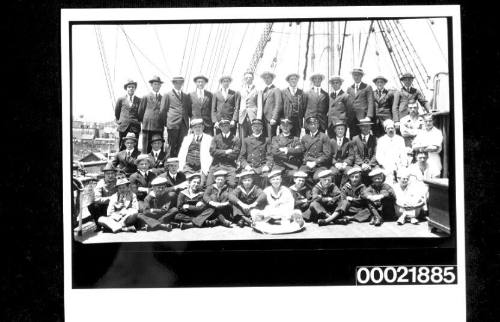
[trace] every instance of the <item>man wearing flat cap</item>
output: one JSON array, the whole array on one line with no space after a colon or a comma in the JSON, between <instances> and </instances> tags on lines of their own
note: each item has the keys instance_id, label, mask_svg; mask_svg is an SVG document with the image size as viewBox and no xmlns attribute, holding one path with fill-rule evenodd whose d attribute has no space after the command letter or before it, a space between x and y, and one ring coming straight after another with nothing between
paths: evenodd
<instances>
[{"instance_id":1,"label":"man wearing flat cap","mask_svg":"<svg viewBox=\"0 0 500 322\"><path fill-rule=\"evenodd\" d=\"M376 88L374 92L374 98L375 116L373 130L375 136L378 138L385 134L382 123L387 119L393 119L393 111L397 111L397 104L399 97L398 91L385 89L385 86L388 81L384 76L378 76L373 79L373 83L375 84Z\"/></svg>"},{"instance_id":2,"label":"man wearing flat cap","mask_svg":"<svg viewBox=\"0 0 500 322\"><path fill-rule=\"evenodd\" d=\"M141 124L139 120L138 112L141 99L134 94L137 87L137 82L128 79L124 86L127 93L118 99L115 105L115 118L118 125L117 129L119 136L119 151L126 149L123 140L126 134L130 132L135 134L138 140L141 128Z\"/></svg>"},{"instance_id":3,"label":"man wearing flat cap","mask_svg":"<svg viewBox=\"0 0 500 322\"><path fill-rule=\"evenodd\" d=\"M193 81L195 82L196 86L195 90L189 94L190 98L191 108L192 114L192 118L202 118L204 125L204 133L211 135L213 135L212 108L212 103L213 97L212 93L204 89L208 82L208 78L202 75L194 77Z\"/></svg>"},{"instance_id":4,"label":"man wearing flat cap","mask_svg":"<svg viewBox=\"0 0 500 322\"><path fill-rule=\"evenodd\" d=\"M275 74L267 71L261 74L261 76L265 84L265 88L261 91L262 101L261 99L262 112L257 117L263 120L264 127L264 133L269 139L276 135L277 128L279 119L279 115L282 103L282 99L281 92L273 83L275 78Z\"/></svg>"},{"instance_id":5,"label":"man wearing flat cap","mask_svg":"<svg viewBox=\"0 0 500 322\"><path fill-rule=\"evenodd\" d=\"M210 153L213 158L212 164L209 171L207 179L207 187L214 183L214 173L219 170L223 170L227 172L227 184L233 189L236 185L236 178L237 160L239 156L241 148L241 140L230 131L230 120L226 119L222 119L219 123L219 127L222 133L217 134L213 139L210 148Z\"/></svg>"},{"instance_id":6,"label":"man wearing flat cap","mask_svg":"<svg viewBox=\"0 0 500 322\"><path fill-rule=\"evenodd\" d=\"M306 121L309 132L300 139L304 149L303 162L300 169L308 174L308 186L311 187L314 185L314 174L322 170L330 167L331 153L331 147L329 138L326 134L319 131L319 120L315 117L309 117Z\"/></svg>"},{"instance_id":7,"label":"man wearing flat cap","mask_svg":"<svg viewBox=\"0 0 500 322\"><path fill-rule=\"evenodd\" d=\"M282 104L280 107L279 117L282 119L287 119L291 121L290 135L294 137L300 137L301 131L303 127L303 120L305 113L306 104L307 102L306 97L302 89L297 88L297 84L300 77L301 76L293 72L292 74L287 75L286 80L289 84L289 86L281 91L282 100Z\"/></svg>"},{"instance_id":8,"label":"man wearing flat cap","mask_svg":"<svg viewBox=\"0 0 500 322\"><path fill-rule=\"evenodd\" d=\"M414 79L414 75L410 73L405 73L399 78L403 86L399 92L398 98L396 103L398 108L393 112L393 120L397 128L399 127L399 123L401 119L405 116L409 114L408 107L409 102L418 102L423 108L427 113L430 109L430 104L425 97L421 91L413 87L412 84Z\"/></svg>"},{"instance_id":9,"label":"man wearing flat cap","mask_svg":"<svg viewBox=\"0 0 500 322\"><path fill-rule=\"evenodd\" d=\"M242 88L240 92L240 105L238 109L239 135L241 141L252 133L251 126L252 126L251 122L257 117L258 107L261 103L262 99L261 98L262 93L259 92L256 87L253 83L254 79L254 74L248 70L244 75L244 83Z\"/></svg>"},{"instance_id":10,"label":"man wearing flat cap","mask_svg":"<svg viewBox=\"0 0 500 322\"><path fill-rule=\"evenodd\" d=\"M373 123L368 117L361 120L358 124L361 133L353 137L352 142L353 147L355 151L355 165L361 168L362 182L366 185L370 184L370 180L368 174L374 167L378 166L378 161L377 163L376 157L377 139L370 133Z\"/></svg>"},{"instance_id":11,"label":"man wearing flat cap","mask_svg":"<svg viewBox=\"0 0 500 322\"><path fill-rule=\"evenodd\" d=\"M104 178L99 180L93 190L94 192L94 201L87 207L96 225L100 216L106 216L107 208L109 204L110 197L117 192L116 184L117 180L116 175L117 172L115 167L109 162L102 170Z\"/></svg>"},{"instance_id":12,"label":"man wearing flat cap","mask_svg":"<svg viewBox=\"0 0 500 322\"><path fill-rule=\"evenodd\" d=\"M347 115L348 95L343 91L341 87L344 80L340 76L336 75L330 78L329 82L332 88L329 101L328 122L328 129L327 133L330 138L334 138L335 136L334 124L339 121L347 121Z\"/></svg>"},{"instance_id":13,"label":"man wearing flat cap","mask_svg":"<svg viewBox=\"0 0 500 322\"><path fill-rule=\"evenodd\" d=\"M162 103L167 116L166 123L168 138L168 144L170 148L170 157L177 157L178 155L182 140L187 135L190 125L189 121L192 116L190 96L182 91L182 87L184 83L184 78L179 76L172 79L172 81L174 88L165 95Z\"/></svg>"},{"instance_id":14,"label":"man wearing flat cap","mask_svg":"<svg viewBox=\"0 0 500 322\"><path fill-rule=\"evenodd\" d=\"M305 118L314 117L319 121L319 131L324 133L327 130L328 120L329 100L328 93L321 88L321 84L324 79L324 75L320 74L314 74L310 77L313 87L306 94L306 99Z\"/></svg>"},{"instance_id":15,"label":"man wearing flat cap","mask_svg":"<svg viewBox=\"0 0 500 322\"><path fill-rule=\"evenodd\" d=\"M120 151L116 153L113 159L112 164L118 171L122 171L127 177L136 171L137 168L135 162L136 159L140 154L139 150L136 148L137 144L137 139L134 133L127 133L123 140L125 146L125 150Z\"/></svg>"},{"instance_id":16,"label":"man wearing flat cap","mask_svg":"<svg viewBox=\"0 0 500 322\"><path fill-rule=\"evenodd\" d=\"M354 68L351 73L354 81L354 84L347 89L347 93L349 97L347 109L348 115L347 124L350 130L350 139L356 135L359 134L359 129L356 124L362 119L366 117L372 119L375 117L374 96L372 87L362 81L365 72L360 68Z\"/></svg>"},{"instance_id":17,"label":"man wearing flat cap","mask_svg":"<svg viewBox=\"0 0 500 322\"><path fill-rule=\"evenodd\" d=\"M230 120L230 129L232 134L235 135L236 133L236 126L238 122L238 116L239 112L238 110L240 103L240 93L228 88L232 81L232 78L229 76L222 76L219 81L221 86L219 90L215 93L212 102L212 122L214 123L214 127L217 129L216 133L220 133L219 123L222 119L226 119Z\"/></svg>"},{"instance_id":18,"label":"man wearing flat cap","mask_svg":"<svg viewBox=\"0 0 500 322\"><path fill-rule=\"evenodd\" d=\"M293 122L288 119L282 119L280 127L282 129L280 134L272 138L270 148L270 155L272 158L272 169L279 169L283 170L283 184L287 186L291 184L291 179L294 172L301 167L303 154L304 149L298 137L291 134L291 130L293 126Z\"/></svg>"},{"instance_id":19,"label":"man wearing flat cap","mask_svg":"<svg viewBox=\"0 0 500 322\"><path fill-rule=\"evenodd\" d=\"M163 97L159 92L163 82L159 76L155 76L149 81L152 91L141 100L138 112L139 119L142 123L142 153L147 154L151 151L151 140L153 135L157 134L163 137L166 118L166 112L161 103Z\"/></svg>"}]
</instances>

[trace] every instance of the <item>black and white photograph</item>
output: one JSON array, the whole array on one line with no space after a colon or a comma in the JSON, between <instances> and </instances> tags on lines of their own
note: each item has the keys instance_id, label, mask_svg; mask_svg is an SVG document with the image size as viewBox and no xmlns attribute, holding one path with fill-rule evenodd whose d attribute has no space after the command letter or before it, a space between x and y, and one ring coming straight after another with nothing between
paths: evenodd
<instances>
[{"instance_id":1,"label":"black and white photograph","mask_svg":"<svg viewBox=\"0 0 500 322\"><path fill-rule=\"evenodd\" d=\"M197 287L327 285L367 285L365 297L376 296L375 289L416 296L427 287L440 287L433 297L463 289L463 205L460 48L459 12L454 6L421 6L411 9L403 7L372 7L354 11L346 7L270 8L263 16L257 8L189 9L171 9L63 10L62 18L64 194L65 198L65 265L74 272L66 276L67 289ZM252 281L252 277L225 278L220 270L212 279L189 277L184 283L179 270L155 283L154 275L166 256L186 252L183 256L199 255L205 258L244 253L268 258L285 251L303 262L326 250L344 251L360 261L338 262L337 271L320 280L310 276ZM105 261L112 267L90 283L90 274L96 274L82 254L91 258L92 249L120 249ZM399 253L394 262L373 259L394 247ZM461 292L447 298L449 307L463 300ZM137 269L146 271L144 284L137 281ZM418 318L432 313L419 311ZM273 264L262 260L263 268Z\"/></svg>"}]
</instances>

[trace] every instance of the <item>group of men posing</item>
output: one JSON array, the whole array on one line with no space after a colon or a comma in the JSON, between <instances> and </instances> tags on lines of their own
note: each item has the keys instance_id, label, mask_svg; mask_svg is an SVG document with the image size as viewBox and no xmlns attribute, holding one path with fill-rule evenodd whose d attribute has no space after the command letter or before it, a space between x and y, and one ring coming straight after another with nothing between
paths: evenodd
<instances>
[{"instance_id":1,"label":"group of men posing","mask_svg":"<svg viewBox=\"0 0 500 322\"><path fill-rule=\"evenodd\" d=\"M162 82L158 76L151 79L152 92L141 99L133 96L138 83L131 81L126 83L127 96L118 100L116 107L121 150L104 170L105 177L95 188L95 202L88 207L96 221L111 231L134 231L138 228L171 230L176 227L184 228L220 225L231 227L233 222L242 227L260 221L282 223L305 219L320 224L345 224L353 220L379 225L385 220L417 223L420 214L425 213L427 193L422 179L440 176L441 169L440 153L443 139L441 132L434 127L431 113L419 116L417 100L425 110L430 106L422 94L411 86L413 75L403 74L401 92L384 89L387 79L381 76L374 79L376 90L361 81L364 73L359 67L352 70L354 84L344 93L341 88L343 80L338 75L331 78L332 91L330 95L320 88L324 77L318 74L311 76L313 87L308 93L296 87L299 75L291 74L286 77L289 87L281 91L273 85L274 74L266 72L261 75L266 85L265 89L257 90L253 84L253 73L245 73L245 86L239 93L229 88L231 77L221 77L221 89L213 94L203 89L209 79L203 76L194 77L197 90L189 95L182 92L183 78L173 78L174 89L166 94L159 93ZM142 129L142 155L137 149L137 142ZM164 145L163 130L166 126L169 144Z\"/></svg>"}]
</instances>

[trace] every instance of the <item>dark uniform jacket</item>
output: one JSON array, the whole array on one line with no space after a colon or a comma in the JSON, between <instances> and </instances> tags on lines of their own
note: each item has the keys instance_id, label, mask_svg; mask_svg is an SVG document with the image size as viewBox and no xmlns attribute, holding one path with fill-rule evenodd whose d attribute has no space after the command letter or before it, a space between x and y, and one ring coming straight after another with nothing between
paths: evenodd
<instances>
[{"instance_id":1,"label":"dark uniform jacket","mask_svg":"<svg viewBox=\"0 0 500 322\"><path fill-rule=\"evenodd\" d=\"M210 153L213 157L212 166L216 166L223 165L227 166L236 167L236 163L240 153L241 147L241 140L231 133L228 134L230 135L226 138L223 137L222 133L216 135L213 139L211 143L210 149ZM229 149L233 150L230 154L226 154L225 151Z\"/></svg>"},{"instance_id":2,"label":"dark uniform jacket","mask_svg":"<svg viewBox=\"0 0 500 322\"><path fill-rule=\"evenodd\" d=\"M168 157L166 152L162 150L158 153L158 156L156 160L155 161L153 149L149 154L150 158L154 161L151 168L154 169L158 169L163 170L165 161Z\"/></svg>"},{"instance_id":3,"label":"dark uniform jacket","mask_svg":"<svg viewBox=\"0 0 500 322\"><path fill-rule=\"evenodd\" d=\"M168 192L173 191L175 192L174 186L176 186L185 181L186 181L186 177L184 173L179 171L177 172L175 180L174 179L167 170L166 172L158 176L167 179L166 187L167 186L166 190L164 191Z\"/></svg>"},{"instance_id":4,"label":"dark uniform jacket","mask_svg":"<svg viewBox=\"0 0 500 322\"><path fill-rule=\"evenodd\" d=\"M376 187L372 184L362 191L362 196L365 200L369 196L381 194L385 197L379 201L373 202L368 200L368 204L376 209L376 211L380 211L383 213L379 214L385 219L394 219L395 215L395 209L394 207L396 198L395 193L392 187L386 183L382 183L382 186Z\"/></svg>"},{"instance_id":5,"label":"dark uniform jacket","mask_svg":"<svg viewBox=\"0 0 500 322\"><path fill-rule=\"evenodd\" d=\"M155 194L157 193L152 192L147 195L144 200L144 212L148 212L151 209L158 209L160 210L159 214L162 215L166 214L168 210L176 206L177 201L172 199L166 191L165 191L160 194Z\"/></svg>"},{"instance_id":6,"label":"dark uniform jacket","mask_svg":"<svg viewBox=\"0 0 500 322\"><path fill-rule=\"evenodd\" d=\"M208 207L203 201L203 197L204 191L199 191L191 195L188 192L188 187L179 193L177 201L177 208L179 212L185 214L198 215L202 211ZM198 207L197 208L196 204L200 201L204 204ZM189 209L184 209L183 206L185 204L189 205Z\"/></svg>"},{"instance_id":7,"label":"dark uniform jacket","mask_svg":"<svg viewBox=\"0 0 500 322\"><path fill-rule=\"evenodd\" d=\"M237 205L238 201L248 205L254 203L262 194L262 189L255 185L253 185L251 189L247 191L240 185L238 185L234 190L230 191L229 198L230 202L234 205Z\"/></svg>"},{"instance_id":8,"label":"dark uniform jacket","mask_svg":"<svg viewBox=\"0 0 500 322\"><path fill-rule=\"evenodd\" d=\"M408 102L419 102L423 106L428 109L430 107L428 102L423 94L417 89L411 86L408 92L404 86L398 93L396 108L393 111L393 121L398 122L405 116L409 114L408 107Z\"/></svg>"},{"instance_id":9,"label":"dark uniform jacket","mask_svg":"<svg viewBox=\"0 0 500 322\"><path fill-rule=\"evenodd\" d=\"M197 89L189 94L190 98L189 100L191 105L192 118L198 118L202 119L205 127L213 127L212 116L212 107L213 95L209 91L203 90L204 94L203 99L200 100L197 93Z\"/></svg>"},{"instance_id":10,"label":"dark uniform jacket","mask_svg":"<svg viewBox=\"0 0 500 322\"><path fill-rule=\"evenodd\" d=\"M141 99L136 96L134 96L132 104L129 103L128 95L119 98L118 99L115 105L115 117L117 121L118 125L117 132L124 132L128 130L129 132L138 133L140 132L141 126L139 119L138 112Z\"/></svg>"},{"instance_id":11,"label":"dark uniform jacket","mask_svg":"<svg viewBox=\"0 0 500 322\"><path fill-rule=\"evenodd\" d=\"M287 118L291 120L299 119L299 127L301 128L303 127L303 123L307 101L306 96L303 91L304 90L298 89L296 90L295 95L292 95L289 88L284 88L281 92L282 105L281 105L277 121L283 118ZM297 99L297 103L298 103L296 107L293 106L294 99Z\"/></svg>"},{"instance_id":12,"label":"dark uniform jacket","mask_svg":"<svg viewBox=\"0 0 500 322\"><path fill-rule=\"evenodd\" d=\"M374 105L374 98L373 91L371 86L365 83L361 82L358 90L355 95L355 83L347 89L347 93L349 97L348 102L348 113L350 113L350 118L360 120L368 116L368 117L372 118L375 116Z\"/></svg>"},{"instance_id":13,"label":"dark uniform jacket","mask_svg":"<svg viewBox=\"0 0 500 322\"><path fill-rule=\"evenodd\" d=\"M338 96L333 91L330 95L329 107L328 116L328 125L331 126L339 120L346 120L347 116L347 112L348 96L343 90L339 90Z\"/></svg>"},{"instance_id":14,"label":"dark uniform jacket","mask_svg":"<svg viewBox=\"0 0 500 322\"><path fill-rule=\"evenodd\" d=\"M312 201L317 201L324 206L328 206L332 207L340 202L341 198L341 192L339 188L333 183L328 187L323 187L320 181L312 189ZM326 199L330 197L334 199L331 202Z\"/></svg>"},{"instance_id":15,"label":"dark uniform jacket","mask_svg":"<svg viewBox=\"0 0 500 322\"><path fill-rule=\"evenodd\" d=\"M276 165L287 168L293 168L298 169L302 163L302 159L304 148L301 143L298 137L288 136L284 136L282 133L277 136L273 137L271 142L270 151L274 165ZM288 153L286 154L278 150L284 147L288 148Z\"/></svg>"},{"instance_id":16,"label":"dark uniform jacket","mask_svg":"<svg viewBox=\"0 0 500 322\"><path fill-rule=\"evenodd\" d=\"M282 98L280 89L279 89L272 84L271 86L264 89L262 93L262 117L269 121L273 119L277 121L279 120L279 115L282 103Z\"/></svg>"},{"instance_id":17,"label":"dark uniform jacket","mask_svg":"<svg viewBox=\"0 0 500 322\"><path fill-rule=\"evenodd\" d=\"M211 117L213 123L219 122L222 119L234 120L237 124L238 120L240 101L240 93L235 91L231 89L228 89L228 94L225 100L221 90L215 92L212 101L212 113Z\"/></svg>"},{"instance_id":18,"label":"dark uniform jacket","mask_svg":"<svg viewBox=\"0 0 500 322\"><path fill-rule=\"evenodd\" d=\"M136 172L131 175L130 176L129 181L131 185L136 185L138 189L140 187L147 188L151 188L151 181L157 176L151 171L146 171L145 175L144 175L137 170ZM136 193L138 200L143 200L147 196L148 192L140 191L136 190L138 191L133 191Z\"/></svg>"},{"instance_id":19,"label":"dark uniform jacket","mask_svg":"<svg viewBox=\"0 0 500 322\"><path fill-rule=\"evenodd\" d=\"M294 206L295 209L299 209L304 210L308 208L312 199L312 194L311 189L310 189L305 185L300 189L298 189L293 185L289 187L290 191L291 191L295 201Z\"/></svg>"},{"instance_id":20,"label":"dark uniform jacket","mask_svg":"<svg viewBox=\"0 0 500 322\"><path fill-rule=\"evenodd\" d=\"M165 124L166 116L166 112L164 108L161 103L163 96L158 92L158 99L154 93L150 93L143 97L140 103L138 111L138 115L139 119L142 123L142 130L147 131L163 131Z\"/></svg>"},{"instance_id":21,"label":"dark uniform jacket","mask_svg":"<svg viewBox=\"0 0 500 322\"><path fill-rule=\"evenodd\" d=\"M347 137L343 137L342 145L339 147L337 143L337 139L335 136L330 142L331 146L332 164L333 166L336 163L347 163L347 166L353 166L355 161L355 152L353 147L351 143Z\"/></svg>"},{"instance_id":22,"label":"dark uniform jacket","mask_svg":"<svg viewBox=\"0 0 500 322\"><path fill-rule=\"evenodd\" d=\"M203 197L204 202L210 207L209 203L210 201L221 202L225 202L229 201L229 197L231 190L228 185L224 185L220 190L215 183L212 185L208 186L205 190Z\"/></svg>"},{"instance_id":23,"label":"dark uniform jacket","mask_svg":"<svg viewBox=\"0 0 500 322\"><path fill-rule=\"evenodd\" d=\"M306 108L304 117L306 120L310 117L316 117L319 119L320 129L322 130L326 130L328 121L329 101L329 97L328 93L321 89L320 94L318 94L312 89L306 93Z\"/></svg>"},{"instance_id":24,"label":"dark uniform jacket","mask_svg":"<svg viewBox=\"0 0 500 322\"><path fill-rule=\"evenodd\" d=\"M345 212L345 211L349 210L350 212L355 213L367 207L367 201L362 197L363 193L366 188L365 184L360 184L356 187L353 187L350 182L344 184L341 190L341 195L342 201L340 205L339 204L339 209ZM354 199L351 201L347 201L346 197L351 197Z\"/></svg>"},{"instance_id":25,"label":"dark uniform jacket","mask_svg":"<svg viewBox=\"0 0 500 322\"><path fill-rule=\"evenodd\" d=\"M243 140L243 141L239 158L240 164L243 168L249 165L254 168L266 165L270 166L272 161L268 157L268 151L270 143L270 140L262 134L258 137L253 136L255 135L251 135Z\"/></svg>"},{"instance_id":26,"label":"dark uniform jacket","mask_svg":"<svg viewBox=\"0 0 500 322\"><path fill-rule=\"evenodd\" d=\"M127 150L123 150L117 153L116 154L112 162L113 166L120 170L124 172L127 176L133 173L137 170L135 163L136 158L139 156L140 152L136 149L134 149L130 157L127 157Z\"/></svg>"},{"instance_id":27,"label":"dark uniform jacket","mask_svg":"<svg viewBox=\"0 0 500 322\"><path fill-rule=\"evenodd\" d=\"M166 117L166 125L167 129L180 129L182 122L189 130L189 119L192 115L190 97L189 95L181 91L181 95L179 97L173 89L163 96L162 105L165 111Z\"/></svg>"},{"instance_id":28,"label":"dark uniform jacket","mask_svg":"<svg viewBox=\"0 0 500 322\"><path fill-rule=\"evenodd\" d=\"M376 116L382 120L393 119L393 111L397 109L397 99L398 95L396 91L384 89L379 93L377 88L374 92L374 102L375 112Z\"/></svg>"},{"instance_id":29,"label":"dark uniform jacket","mask_svg":"<svg viewBox=\"0 0 500 322\"><path fill-rule=\"evenodd\" d=\"M352 144L354 148L355 152L355 164L359 166L363 164L367 164L371 167L375 167L377 165L376 156L376 149L377 141L374 135L370 135L366 143L362 141L361 134L356 136L352 140Z\"/></svg>"},{"instance_id":30,"label":"dark uniform jacket","mask_svg":"<svg viewBox=\"0 0 500 322\"><path fill-rule=\"evenodd\" d=\"M309 161L316 161L317 167L324 166L329 167L329 163L331 155L331 151L330 140L328 136L324 133L318 131L315 136L312 136L312 133L303 136L301 142L304 148L303 164Z\"/></svg>"}]
</instances>

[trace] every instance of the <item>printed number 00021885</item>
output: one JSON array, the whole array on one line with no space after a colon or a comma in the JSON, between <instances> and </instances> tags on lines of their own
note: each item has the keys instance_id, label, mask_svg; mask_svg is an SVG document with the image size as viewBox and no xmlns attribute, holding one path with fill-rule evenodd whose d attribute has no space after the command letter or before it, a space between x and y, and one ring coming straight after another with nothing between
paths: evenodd
<instances>
[{"instance_id":1,"label":"printed number 00021885","mask_svg":"<svg viewBox=\"0 0 500 322\"><path fill-rule=\"evenodd\" d=\"M457 284L457 270L456 266L429 266L423 265L421 266L362 266L356 268L356 285L390 285L435 284Z\"/></svg>"}]
</instances>

